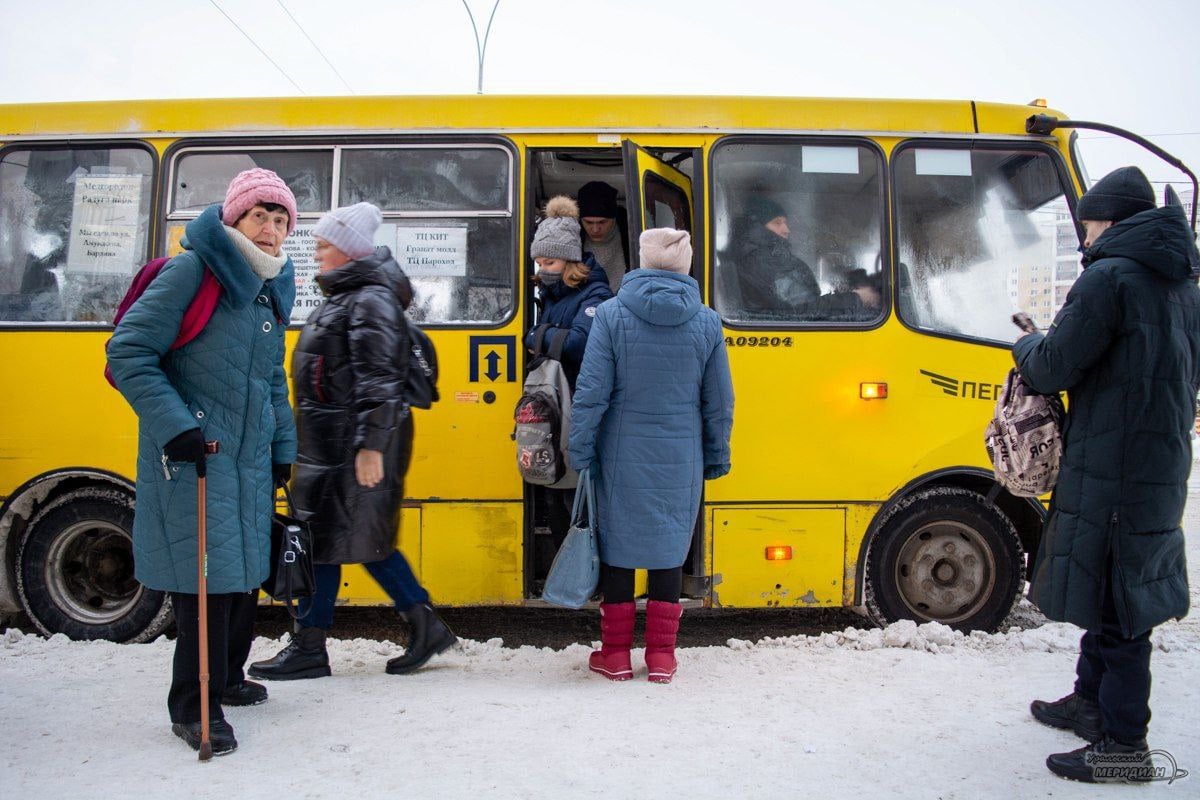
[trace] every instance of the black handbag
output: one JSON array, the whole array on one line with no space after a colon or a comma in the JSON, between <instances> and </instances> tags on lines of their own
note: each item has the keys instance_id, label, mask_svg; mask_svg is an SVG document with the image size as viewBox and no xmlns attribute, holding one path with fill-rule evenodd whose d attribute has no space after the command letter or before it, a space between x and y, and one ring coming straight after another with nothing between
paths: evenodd
<instances>
[{"instance_id":1,"label":"black handbag","mask_svg":"<svg viewBox=\"0 0 1200 800\"><path fill-rule=\"evenodd\" d=\"M271 547L270 574L262 586L263 591L277 601L285 603L291 615L297 617L292 607L295 600L313 597L315 585L312 556L312 536L307 522L294 518L295 508L288 488L285 483L283 489L290 514L274 513L271 526Z\"/></svg>"}]
</instances>

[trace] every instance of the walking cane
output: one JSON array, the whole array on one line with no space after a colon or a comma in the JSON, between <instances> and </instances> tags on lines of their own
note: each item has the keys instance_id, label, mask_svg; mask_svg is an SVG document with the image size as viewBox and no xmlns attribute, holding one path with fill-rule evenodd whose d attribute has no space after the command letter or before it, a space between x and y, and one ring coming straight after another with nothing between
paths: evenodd
<instances>
[{"instance_id":1,"label":"walking cane","mask_svg":"<svg viewBox=\"0 0 1200 800\"><path fill-rule=\"evenodd\" d=\"M197 472L198 552L198 605L199 671L201 717L201 741L199 751L199 761L209 761L213 755L211 740L210 721L208 634L207 571L206 464L200 461ZM205 443L205 455L219 453L219 442L214 441Z\"/></svg>"}]
</instances>

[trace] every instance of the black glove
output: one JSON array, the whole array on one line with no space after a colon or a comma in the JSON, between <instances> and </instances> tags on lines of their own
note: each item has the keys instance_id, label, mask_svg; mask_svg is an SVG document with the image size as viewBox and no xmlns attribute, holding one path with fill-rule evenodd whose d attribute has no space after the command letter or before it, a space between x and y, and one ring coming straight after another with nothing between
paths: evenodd
<instances>
[{"instance_id":1,"label":"black glove","mask_svg":"<svg viewBox=\"0 0 1200 800\"><path fill-rule=\"evenodd\" d=\"M288 463L274 463L272 466L272 474L275 487L283 487L291 480L292 464Z\"/></svg>"},{"instance_id":2,"label":"black glove","mask_svg":"<svg viewBox=\"0 0 1200 800\"><path fill-rule=\"evenodd\" d=\"M206 453L205 440L199 427L185 431L172 439L163 447L163 452L167 460L171 461L195 463L198 477L206 477Z\"/></svg>"}]
</instances>

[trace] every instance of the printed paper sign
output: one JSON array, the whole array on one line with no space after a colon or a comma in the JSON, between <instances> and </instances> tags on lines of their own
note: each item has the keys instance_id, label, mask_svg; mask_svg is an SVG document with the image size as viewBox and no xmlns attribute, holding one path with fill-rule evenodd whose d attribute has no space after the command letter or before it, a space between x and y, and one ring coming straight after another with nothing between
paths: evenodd
<instances>
[{"instance_id":1,"label":"printed paper sign","mask_svg":"<svg viewBox=\"0 0 1200 800\"><path fill-rule=\"evenodd\" d=\"M321 305L324 298L315 280L317 269L315 259L315 241L312 235L316 223L298 224L293 233L286 238L283 245L283 252L292 259L295 272L296 298L291 317L293 323L303 323L312 311Z\"/></svg>"},{"instance_id":2,"label":"printed paper sign","mask_svg":"<svg viewBox=\"0 0 1200 800\"><path fill-rule=\"evenodd\" d=\"M394 254L403 271L410 277L465 277L467 266L467 227L415 227L397 226Z\"/></svg>"},{"instance_id":3,"label":"printed paper sign","mask_svg":"<svg viewBox=\"0 0 1200 800\"><path fill-rule=\"evenodd\" d=\"M131 275L139 256L138 233L142 187L142 175L91 175L81 174L75 178L74 198L66 268L71 271Z\"/></svg>"}]
</instances>

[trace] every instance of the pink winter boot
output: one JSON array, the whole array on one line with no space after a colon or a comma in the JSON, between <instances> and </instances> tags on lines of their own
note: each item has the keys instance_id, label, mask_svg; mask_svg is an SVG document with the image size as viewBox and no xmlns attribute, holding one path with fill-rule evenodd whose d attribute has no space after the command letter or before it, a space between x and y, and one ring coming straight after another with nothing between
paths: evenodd
<instances>
[{"instance_id":1,"label":"pink winter boot","mask_svg":"<svg viewBox=\"0 0 1200 800\"><path fill-rule=\"evenodd\" d=\"M645 635L646 648L645 657L648 670L648 681L658 683L670 683L677 669L675 654L676 641L682 610L682 604L651 600L647 604L647 617Z\"/></svg>"},{"instance_id":2,"label":"pink winter boot","mask_svg":"<svg viewBox=\"0 0 1200 800\"><path fill-rule=\"evenodd\" d=\"M632 678L630 651L632 645L636 606L634 601L622 603L601 603L601 649L590 654L589 661L589 669L613 681L624 681Z\"/></svg>"}]
</instances>

